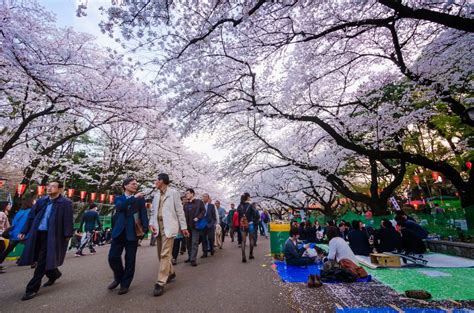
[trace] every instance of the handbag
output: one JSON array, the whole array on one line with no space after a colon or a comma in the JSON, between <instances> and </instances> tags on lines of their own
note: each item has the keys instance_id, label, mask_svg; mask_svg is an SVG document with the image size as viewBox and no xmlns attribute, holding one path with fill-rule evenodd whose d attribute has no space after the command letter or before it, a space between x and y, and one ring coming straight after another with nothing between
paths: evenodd
<instances>
[{"instance_id":1,"label":"handbag","mask_svg":"<svg viewBox=\"0 0 474 313\"><path fill-rule=\"evenodd\" d=\"M204 230L207 226L207 219L204 217L200 219L195 223L195 228L198 230Z\"/></svg>"},{"instance_id":2,"label":"handbag","mask_svg":"<svg viewBox=\"0 0 474 313\"><path fill-rule=\"evenodd\" d=\"M134 213L135 231L137 238L141 238L144 237L145 234L144 231L141 221L138 216L138 213Z\"/></svg>"}]
</instances>

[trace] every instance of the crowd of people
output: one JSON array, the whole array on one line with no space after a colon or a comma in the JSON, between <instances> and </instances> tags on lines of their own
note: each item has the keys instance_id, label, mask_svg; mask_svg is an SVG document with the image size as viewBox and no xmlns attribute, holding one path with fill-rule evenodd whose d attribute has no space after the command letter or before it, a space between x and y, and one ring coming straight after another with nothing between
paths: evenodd
<instances>
[{"instance_id":1,"label":"crowd of people","mask_svg":"<svg viewBox=\"0 0 474 313\"><path fill-rule=\"evenodd\" d=\"M396 214L393 220L383 219L379 229L364 225L360 220L354 220L350 223L346 221L341 221L336 225L334 220L328 221L326 227L321 227L317 221L313 224L308 221L297 222L293 220L290 237L285 244L284 251L286 262L291 265L305 265L312 264L322 259L324 254L321 250L314 252L313 244L328 242L329 248L327 259L338 262L343 259L348 259L356 263L356 255L368 256L372 253L390 252L412 254L423 254L426 250L423 240L427 238L428 232L413 219L400 209Z\"/></svg>"},{"instance_id":2,"label":"crowd of people","mask_svg":"<svg viewBox=\"0 0 474 313\"><path fill-rule=\"evenodd\" d=\"M163 295L165 285L176 278L174 266L178 261L178 255L187 253L187 258L184 262L194 267L198 265L198 251L202 250L201 259L215 255L217 249L221 249L227 236L238 245L242 252L241 262L254 259L254 249L257 245L258 234L267 238L271 216L267 210L259 210L247 192L243 194L237 207L231 202L229 212L222 206L219 200L213 202L210 195L205 193L198 197L193 189L187 189L183 195L170 186L170 177L166 174L160 174L155 183L156 190L153 194L150 212L146 209L145 195L138 191L138 182L133 178L127 178L122 182L123 194L115 198L112 226L104 229L96 204L91 204L80 218L80 226L74 230L72 201L63 196L64 187L61 181L51 181L46 188L47 196L38 199L34 204L32 200L24 200L21 207L10 225L8 214L11 207L9 202L0 202L0 265L18 243L24 242L24 250L16 264L23 266L30 266L35 269L32 279L28 283L22 300L29 300L36 296L41 286L41 281L45 275L48 279L43 287L52 286L62 275L58 268L63 264L67 250L76 249L75 256L82 257L86 255L84 249L88 249L90 254L95 254L95 247L110 244L108 261L115 279L107 286L110 291L120 286L118 294L122 295L128 292L135 273L135 263L138 247L145 236L150 236L150 244L156 246L159 263L159 269L153 290L153 296ZM5 244L4 238L9 238L9 244ZM6 268L1 266L0 272L4 273ZM121 256L125 251L124 262Z\"/></svg>"}]
</instances>

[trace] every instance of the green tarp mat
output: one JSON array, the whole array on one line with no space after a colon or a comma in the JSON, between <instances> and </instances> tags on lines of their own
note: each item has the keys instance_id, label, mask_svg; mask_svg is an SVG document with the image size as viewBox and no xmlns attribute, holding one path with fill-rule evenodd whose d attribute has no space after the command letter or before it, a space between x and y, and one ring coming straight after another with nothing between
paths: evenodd
<instances>
[{"instance_id":1,"label":"green tarp mat","mask_svg":"<svg viewBox=\"0 0 474 313\"><path fill-rule=\"evenodd\" d=\"M474 300L474 268L468 268L430 269L426 268L398 269L389 268L385 269L373 269L365 268L372 277L400 293L404 293L407 290L417 290L421 289L429 292L433 295L433 300Z\"/></svg>"}]
</instances>

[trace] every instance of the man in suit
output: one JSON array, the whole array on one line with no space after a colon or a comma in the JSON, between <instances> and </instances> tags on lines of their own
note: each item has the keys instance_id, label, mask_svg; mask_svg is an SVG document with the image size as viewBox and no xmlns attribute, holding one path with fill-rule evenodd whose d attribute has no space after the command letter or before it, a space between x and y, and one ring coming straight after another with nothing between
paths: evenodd
<instances>
[{"instance_id":1,"label":"man in suit","mask_svg":"<svg viewBox=\"0 0 474 313\"><path fill-rule=\"evenodd\" d=\"M174 240L180 230L184 237L189 237L186 220L179 192L169 187L170 179L168 175L163 173L158 175L155 185L157 190L154 195L149 226L151 230L157 237L157 248L159 263L159 271L153 294L155 296L160 296L163 294L165 285L176 277L172 263L172 253Z\"/></svg>"},{"instance_id":2,"label":"man in suit","mask_svg":"<svg viewBox=\"0 0 474 313\"><path fill-rule=\"evenodd\" d=\"M202 195L202 200L205 204L205 209L206 211L205 216L207 220L207 227L208 228L204 229L202 240L203 256L202 254L201 258L206 258L209 251L213 256L214 254L215 231L215 227L217 223L217 213L215 206L211 203L211 199L208 193Z\"/></svg>"},{"instance_id":3,"label":"man in suit","mask_svg":"<svg viewBox=\"0 0 474 313\"><path fill-rule=\"evenodd\" d=\"M144 197L143 193L137 193L138 183L134 178L126 178L121 185L124 190L124 194L116 198L115 203L115 213L112 219L112 240L109 252L109 264L114 274L114 280L108 287L109 290L113 290L120 285L119 296L127 293L132 282L135 270L136 255L138 244L138 240L142 238L137 236L136 224L142 227L144 233L148 232L148 220ZM121 254L125 248L125 267L123 266Z\"/></svg>"},{"instance_id":4,"label":"man in suit","mask_svg":"<svg viewBox=\"0 0 474 313\"><path fill-rule=\"evenodd\" d=\"M203 230L197 228L196 224L199 220L203 218L205 214L205 206L203 202L199 199L195 199L195 191L191 188L186 190L185 194L186 202L184 208L188 230L190 233L190 237L187 241L188 258L189 259L185 261L186 263L190 262L192 266L197 266L196 259L198 251L199 244L199 240L202 236L201 234Z\"/></svg>"},{"instance_id":5,"label":"man in suit","mask_svg":"<svg viewBox=\"0 0 474 313\"><path fill-rule=\"evenodd\" d=\"M63 275L57 268L63 264L69 240L73 233L73 217L72 202L61 195L64 187L62 182L56 180L50 182L47 187L47 196L38 200L29 213L25 226L18 236L21 241L27 238L24 250L18 265L23 266L30 265L37 262L33 277L28 284L22 300L28 300L35 297L40 288L43 276L47 276L48 280L42 287L47 287L51 286Z\"/></svg>"}]
</instances>

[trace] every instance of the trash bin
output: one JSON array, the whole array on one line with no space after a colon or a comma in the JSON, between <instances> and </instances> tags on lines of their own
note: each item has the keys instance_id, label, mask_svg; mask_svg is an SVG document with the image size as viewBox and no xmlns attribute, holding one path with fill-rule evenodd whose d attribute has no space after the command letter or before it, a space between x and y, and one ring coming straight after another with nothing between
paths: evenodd
<instances>
[{"instance_id":1,"label":"trash bin","mask_svg":"<svg viewBox=\"0 0 474 313\"><path fill-rule=\"evenodd\" d=\"M281 224L274 223L270 223L270 237L271 253L273 256L282 254L283 252L284 245L286 241L289 237L290 227L291 227L289 223Z\"/></svg>"}]
</instances>

